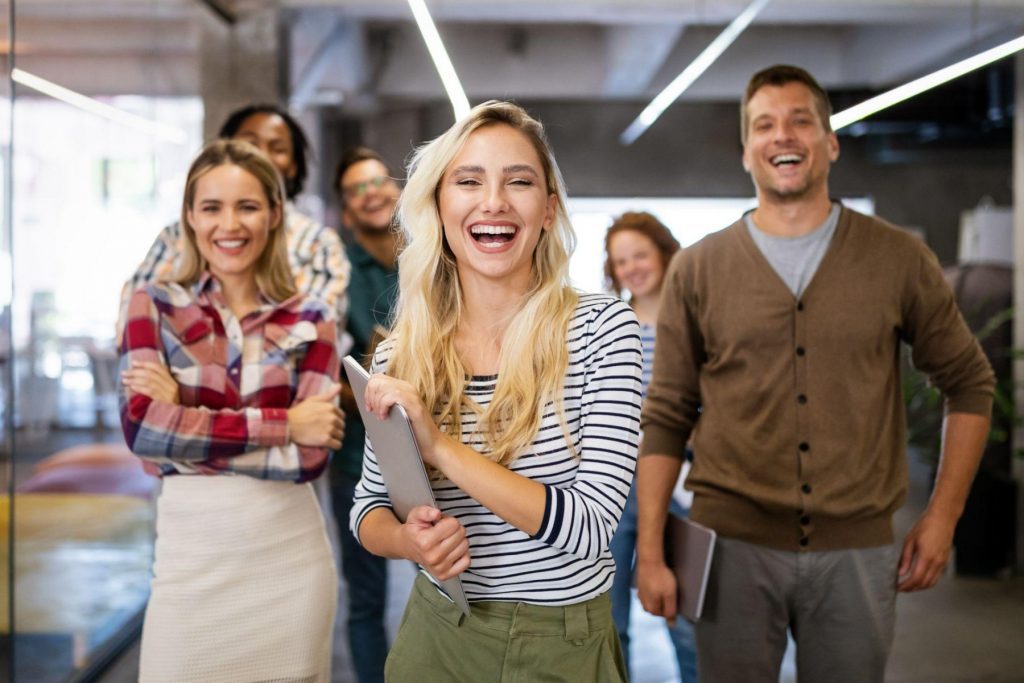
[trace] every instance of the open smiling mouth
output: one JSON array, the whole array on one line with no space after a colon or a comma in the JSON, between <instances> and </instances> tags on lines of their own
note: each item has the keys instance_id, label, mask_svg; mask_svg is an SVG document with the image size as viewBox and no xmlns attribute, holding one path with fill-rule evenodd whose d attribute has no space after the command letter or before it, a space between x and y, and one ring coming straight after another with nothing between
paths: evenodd
<instances>
[{"instance_id":1,"label":"open smiling mouth","mask_svg":"<svg viewBox=\"0 0 1024 683\"><path fill-rule=\"evenodd\" d=\"M803 155L791 153L776 155L770 158L770 162L774 167L779 168L792 167L802 162L804 158Z\"/></svg>"},{"instance_id":2,"label":"open smiling mouth","mask_svg":"<svg viewBox=\"0 0 1024 683\"><path fill-rule=\"evenodd\" d=\"M514 240L519 229L511 225L475 225L470 228L470 233L474 240L481 246L486 249L498 249L508 244Z\"/></svg>"},{"instance_id":3,"label":"open smiling mouth","mask_svg":"<svg viewBox=\"0 0 1024 683\"><path fill-rule=\"evenodd\" d=\"M223 250L234 251L243 248L248 243L248 239L222 239L214 241L215 246Z\"/></svg>"}]
</instances>

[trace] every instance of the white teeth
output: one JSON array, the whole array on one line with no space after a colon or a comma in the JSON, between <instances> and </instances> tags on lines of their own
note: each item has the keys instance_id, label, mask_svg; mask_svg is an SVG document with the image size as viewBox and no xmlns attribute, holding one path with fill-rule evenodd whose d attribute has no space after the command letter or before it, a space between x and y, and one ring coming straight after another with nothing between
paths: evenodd
<instances>
[{"instance_id":1,"label":"white teeth","mask_svg":"<svg viewBox=\"0 0 1024 683\"><path fill-rule=\"evenodd\" d=\"M216 244L224 248L232 249L242 247L246 242L246 240L240 239L238 240L220 240L216 241Z\"/></svg>"},{"instance_id":2,"label":"white teeth","mask_svg":"<svg viewBox=\"0 0 1024 683\"><path fill-rule=\"evenodd\" d=\"M786 163L798 163L803 160L802 155L794 154L780 154L771 158L771 163L776 166Z\"/></svg>"},{"instance_id":3,"label":"white teeth","mask_svg":"<svg viewBox=\"0 0 1024 683\"><path fill-rule=\"evenodd\" d=\"M501 225L474 225L470 228L471 234L478 235L482 234L497 235L511 235L515 234L516 230L513 226Z\"/></svg>"}]
</instances>

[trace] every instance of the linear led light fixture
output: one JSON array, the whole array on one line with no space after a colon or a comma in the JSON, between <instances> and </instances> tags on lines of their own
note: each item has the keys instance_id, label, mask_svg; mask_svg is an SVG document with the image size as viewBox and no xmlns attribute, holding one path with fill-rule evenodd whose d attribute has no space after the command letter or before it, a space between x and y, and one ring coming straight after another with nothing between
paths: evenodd
<instances>
[{"instance_id":1,"label":"linear led light fixture","mask_svg":"<svg viewBox=\"0 0 1024 683\"><path fill-rule=\"evenodd\" d=\"M886 108L915 96L925 91L945 83L1024 49L1024 35L985 51L881 94L831 116L830 121L833 130L838 130Z\"/></svg>"},{"instance_id":2,"label":"linear led light fixture","mask_svg":"<svg viewBox=\"0 0 1024 683\"><path fill-rule=\"evenodd\" d=\"M409 4L432 59L453 107L457 121L470 112L470 104L426 5L424 0L408 0Z\"/></svg>"},{"instance_id":3,"label":"linear led light fixture","mask_svg":"<svg viewBox=\"0 0 1024 683\"><path fill-rule=\"evenodd\" d=\"M628 146L637 140L684 91L690 87L721 55L747 27L761 10L768 4L771 0L754 0L660 93L650 103L620 136L620 143Z\"/></svg>"},{"instance_id":4,"label":"linear led light fixture","mask_svg":"<svg viewBox=\"0 0 1024 683\"><path fill-rule=\"evenodd\" d=\"M159 123L122 110L76 92L18 68L13 68L10 76L15 82L83 110L97 115L124 126L182 146L188 142L188 136L184 131L169 125Z\"/></svg>"}]
</instances>

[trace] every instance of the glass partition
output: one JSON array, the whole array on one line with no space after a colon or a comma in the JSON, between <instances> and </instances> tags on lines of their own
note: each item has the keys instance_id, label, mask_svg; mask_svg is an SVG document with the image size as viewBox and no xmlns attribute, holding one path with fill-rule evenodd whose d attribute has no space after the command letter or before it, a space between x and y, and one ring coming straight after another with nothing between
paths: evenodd
<instances>
[{"instance_id":1,"label":"glass partition","mask_svg":"<svg viewBox=\"0 0 1024 683\"><path fill-rule=\"evenodd\" d=\"M85 679L138 631L149 588L157 480L144 475L137 459L125 449L118 418L116 323L123 284L142 259L158 231L178 214L184 172L201 139L203 109L197 94L195 12L199 4L168 0L117 0L107 3L24 1L11 11L18 34L14 46L13 98L7 98L0 124L4 156L5 199L4 247L0 252L0 300L3 304L3 378L11 387L4 405L5 444L12 463L6 497L10 567L14 600L4 630L13 680L45 683Z\"/></svg>"},{"instance_id":2,"label":"glass partition","mask_svg":"<svg viewBox=\"0 0 1024 683\"><path fill-rule=\"evenodd\" d=\"M13 618L12 568L13 564L12 465L13 442L12 437L13 374L12 365L10 308L12 288L10 229L11 201L11 130L12 86L9 75L13 56L13 37L12 4L4 0L0 0L0 59L3 71L0 81L0 682L13 680L13 642L11 626Z\"/></svg>"}]
</instances>

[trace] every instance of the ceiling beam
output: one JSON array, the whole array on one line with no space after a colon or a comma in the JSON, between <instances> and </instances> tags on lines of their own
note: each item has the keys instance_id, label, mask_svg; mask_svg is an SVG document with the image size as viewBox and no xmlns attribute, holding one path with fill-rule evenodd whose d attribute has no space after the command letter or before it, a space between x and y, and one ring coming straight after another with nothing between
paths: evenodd
<instances>
[{"instance_id":1,"label":"ceiling beam","mask_svg":"<svg viewBox=\"0 0 1024 683\"><path fill-rule=\"evenodd\" d=\"M997 38L1006 27L1003 22L984 22L972 27L962 24L928 24L914 28L912 41L906 39L907 28L895 26L872 26L856 29L843 47L847 81L876 89L913 78L1001 42ZM1015 26L1011 31L1018 33Z\"/></svg>"},{"instance_id":2,"label":"ceiling beam","mask_svg":"<svg viewBox=\"0 0 1024 683\"><path fill-rule=\"evenodd\" d=\"M305 109L315 100L318 90L325 85L343 93L357 91L365 83L367 70L362 25L358 22L335 19L326 34L317 44L301 71L292 84L290 99L290 105L297 110Z\"/></svg>"},{"instance_id":3,"label":"ceiling beam","mask_svg":"<svg viewBox=\"0 0 1024 683\"><path fill-rule=\"evenodd\" d=\"M607 73L602 89L602 95L614 98L642 96L685 30L682 25L664 25L633 25L607 28L607 48L605 56Z\"/></svg>"},{"instance_id":4,"label":"ceiling beam","mask_svg":"<svg viewBox=\"0 0 1024 683\"><path fill-rule=\"evenodd\" d=\"M222 20L226 24L230 26L235 24L237 20L237 15L228 8L223 0L199 0L201 4L205 5L209 9Z\"/></svg>"}]
</instances>

